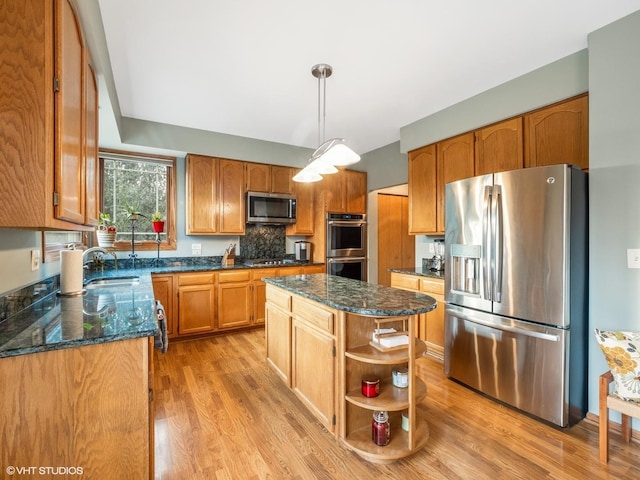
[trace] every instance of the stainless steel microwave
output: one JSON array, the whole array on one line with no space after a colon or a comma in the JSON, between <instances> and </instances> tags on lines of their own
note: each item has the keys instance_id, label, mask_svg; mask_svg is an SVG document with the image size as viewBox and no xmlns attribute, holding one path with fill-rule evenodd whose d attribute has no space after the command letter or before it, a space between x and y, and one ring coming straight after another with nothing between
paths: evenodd
<instances>
[{"instance_id":1,"label":"stainless steel microwave","mask_svg":"<svg viewBox=\"0 0 640 480\"><path fill-rule=\"evenodd\" d=\"M246 223L281 224L288 224L295 223L296 217L297 206L295 197L288 194L257 192L248 192L246 201L247 209Z\"/></svg>"}]
</instances>

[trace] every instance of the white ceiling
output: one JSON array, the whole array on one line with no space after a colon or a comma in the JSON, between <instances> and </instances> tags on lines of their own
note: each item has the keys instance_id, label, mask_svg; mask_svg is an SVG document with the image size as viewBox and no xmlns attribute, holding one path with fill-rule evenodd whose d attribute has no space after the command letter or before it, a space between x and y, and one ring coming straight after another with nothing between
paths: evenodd
<instances>
[{"instance_id":1,"label":"white ceiling","mask_svg":"<svg viewBox=\"0 0 640 480\"><path fill-rule=\"evenodd\" d=\"M333 74L327 81L326 138L344 137L353 149L362 154L398 140L401 127L490 88L587 47L587 34L640 8L640 0L328 0L312 2L304 0L98 0L119 104L123 116L312 148L318 147L317 81L311 74L312 65L325 62L333 66Z\"/></svg>"}]
</instances>

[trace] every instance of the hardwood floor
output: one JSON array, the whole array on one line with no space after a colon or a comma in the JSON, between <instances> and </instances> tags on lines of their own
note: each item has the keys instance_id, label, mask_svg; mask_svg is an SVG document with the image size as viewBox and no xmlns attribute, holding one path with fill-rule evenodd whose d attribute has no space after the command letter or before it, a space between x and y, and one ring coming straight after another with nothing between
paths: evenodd
<instances>
[{"instance_id":1,"label":"hardwood floor","mask_svg":"<svg viewBox=\"0 0 640 480\"><path fill-rule=\"evenodd\" d=\"M171 343L167 354L155 353L155 474L157 479L335 479L339 480L376 479L635 479L640 478L640 448L636 442L626 446L616 432L611 435L610 460L606 466L598 461L598 428L586 420L567 430L556 429L484 397L446 378L439 362L426 358L417 361L419 374L427 382L427 397L418 407L418 412L428 420L430 437L423 451L389 465L370 464L341 446L337 439L322 427L266 365L263 329L213 338Z\"/></svg>"}]
</instances>

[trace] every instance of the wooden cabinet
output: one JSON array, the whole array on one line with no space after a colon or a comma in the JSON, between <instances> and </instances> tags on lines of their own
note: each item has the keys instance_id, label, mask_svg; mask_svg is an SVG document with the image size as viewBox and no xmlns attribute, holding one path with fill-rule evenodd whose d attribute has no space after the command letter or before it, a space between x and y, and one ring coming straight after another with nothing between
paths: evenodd
<instances>
[{"instance_id":1,"label":"wooden cabinet","mask_svg":"<svg viewBox=\"0 0 640 480\"><path fill-rule=\"evenodd\" d=\"M162 304L165 310L165 318L167 329L167 334L169 338L174 337L177 333L174 326L174 295L174 283L173 281L174 275L170 274L153 274L152 279L154 298Z\"/></svg>"},{"instance_id":2,"label":"wooden cabinet","mask_svg":"<svg viewBox=\"0 0 640 480\"><path fill-rule=\"evenodd\" d=\"M442 362L444 358L444 325L445 317L444 313L445 309L444 294L444 280L394 272L391 272L391 286L395 288L424 293L434 298L437 302L437 307L428 313L419 315L418 321L417 336L426 343L426 353Z\"/></svg>"},{"instance_id":3,"label":"wooden cabinet","mask_svg":"<svg viewBox=\"0 0 640 480\"><path fill-rule=\"evenodd\" d=\"M437 223L437 233L444 233L445 229L445 185L450 182L474 176L474 137L473 133L468 133L437 143L437 187L436 191L437 199L436 209Z\"/></svg>"},{"instance_id":4,"label":"wooden cabinet","mask_svg":"<svg viewBox=\"0 0 640 480\"><path fill-rule=\"evenodd\" d=\"M199 155L189 154L186 161L186 233L203 235L216 234L244 234L245 228L245 204L244 193L245 162L217 158Z\"/></svg>"},{"instance_id":5,"label":"wooden cabinet","mask_svg":"<svg viewBox=\"0 0 640 480\"><path fill-rule=\"evenodd\" d=\"M408 233L408 200L406 196L383 194L377 194L378 204L378 229L377 284L390 286L390 274L389 269L396 268L404 268L415 265L415 238Z\"/></svg>"},{"instance_id":6,"label":"wooden cabinet","mask_svg":"<svg viewBox=\"0 0 640 480\"><path fill-rule=\"evenodd\" d=\"M100 192L98 165L98 87L96 75L89 61L85 65L85 134L84 138L85 178L85 224L94 226L98 225L100 208L99 203L98 192Z\"/></svg>"},{"instance_id":7,"label":"wooden cabinet","mask_svg":"<svg viewBox=\"0 0 640 480\"><path fill-rule=\"evenodd\" d=\"M251 272L248 270L238 270L236 271L222 272L218 273L218 287L217 330L224 330L251 325L253 305L253 293L251 281Z\"/></svg>"},{"instance_id":8,"label":"wooden cabinet","mask_svg":"<svg viewBox=\"0 0 640 480\"><path fill-rule=\"evenodd\" d=\"M437 178L436 145L432 144L410 152L408 156L408 186L409 208L409 234L433 233L437 232L437 216L436 207L437 191L436 182Z\"/></svg>"},{"instance_id":9,"label":"wooden cabinet","mask_svg":"<svg viewBox=\"0 0 640 480\"><path fill-rule=\"evenodd\" d=\"M294 188L292 179L293 175L293 169L289 167L257 163L247 162L247 185L246 190L260 192L275 193L292 194Z\"/></svg>"},{"instance_id":10,"label":"wooden cabinet","mask_svg":"<svg viewBox=\"0 0 640 480\"><path fill-rule=\"evenodd\" d=\"M336 399L335 389L336 375L335 369L336 365L334 327L335 315L333 311L298 296L292 296L292 311L293 315L291 341L291 387L298 397L328 430L333 432L335 427Z\"/></svg>"},{"instance_id":11,"label":"wooden cabinet","mask_svg":"<svg viewBox=\"0 0 640 480\"><path fill-rule=\"evenodd\" d=\"M338 173L325 176L321 183L315 190L320 197L317 203L323 206L325 212L350 213L366 213L367 179L366 172L362 172L347 170L340 170Z\"/></svg>"},{"instance_id":12,"label":"wooden cabinet","mask_svg":"<svg viewBox=\"0 0 640 480\"><path fill-rule=\"evenodd\" d=\"M85 108L86 66L88 54L85 48L81 28L70 0L11 0L3 4L3 18L0 24L0 80L3 90L0 100L2 119L0 123L0 176L4 179L0 200L3 206L0 212L0 227L6 227L80 230L85 222L85 178L86 130L95 119L85 119L86 114L98 114Z\"/></svg>"},{"instance_id":13,"label":"wooden cabinet","mask_svg":"<svg viewBox=\"0 0 640 480\"><path fill-rule=\"evenodd\" d=\"M296 222L286 226L286 235L313 235L314 231L315 187L315 183L307 183L293 182L293 193L296 197L297 215Z\"/></svg>"},{"instance_id":14,"label":"wooden cabinet","mask_svg":"<svg viewBox=\"0 0 640 480\"><path fill-rule=\"evenodd\" d=\"M261 269L252 271L253 301L253 315L252 324L264 324L266 316L265 308L266 302L266 283L261 280L262 278L275 276L279 275L277 268L270 268L266 269Z\"/></svg>"},{"instance_id":15,"label":"wooden cabinet","mask_svg":"<svg viewBox=\"0 0 640 480\"><path fill-rule=\"evenodd\" d=\"M178 326L178 334L183 335L209 333L215 331L216 306L215 273L186 273L177 275Z\"/></svg>"},{"instance_id":16,"label":"wooden cabinet","mask_svg":"<svg viewBox=\"0 0 640 480\"><path fill-rule=\"evenodd\" d=\"M529 113L524 116L526 140L525 166L531 167L564 163L570 163L582 169L588 169L588 96L582 96Z\"/></svg>"},{"instance_id":17,"label":"wooden cabinet","mask_svg":"<svg viewBox=\"0 0 640 480\"><path fill-rule=\"evenodd\" d=\"M267 362L272 368L283 380L288 387L291 387L291 340L292 318L291 308L292 294L278 289L266 288L266 323L265 327L266 347L266 354Z\"/></svg>"},{"instance_id":18,"label":"wooden cabinet","mask_svg":"<svg viewBox=\"0 0 640 480\"><path fill-rule=\"evenodd\" d=\"M523 168L524 164L523 137L523 122L522 117L516 117L475 131L475 175L481 175Z\"/></svg>"},{"instance_id":19,"label":"wooden cabinet","mask_svg":"<svg viewBox=\"0 0 640 480\"><path fill-rule=\"evenodd\" d=\"M8 388L0 389L0 435L4 440L0 455L3 470L10 465L37 469L41 467L73 467L82 469L81 473L74 472L59 477L106 478L154 478L152 455L154 449L152 411L152 360L153 336L3 358L0 361L0 384ZM37 472L32 471L28 478L38 477ZM53 478L47 474L42 478Z\"/></svg>"}]
</instances>

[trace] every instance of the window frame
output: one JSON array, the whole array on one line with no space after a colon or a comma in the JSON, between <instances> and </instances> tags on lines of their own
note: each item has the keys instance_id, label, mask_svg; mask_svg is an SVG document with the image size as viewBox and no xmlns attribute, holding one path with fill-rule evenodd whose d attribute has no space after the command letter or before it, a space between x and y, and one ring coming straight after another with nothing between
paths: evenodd
<instances>
[{"instance_id":1,"label":"window frame","mask_svg":"<svg viewBox=\"0 0 640 480\"><path fill-rule=\"evenodd\" d=\"M176 192L177 174L177 157L160 155L123 151L108 149L100 149L99 154L99 182L100 212L104 211L104 159L116 160L143 161L153 162L155 160L167 165L170 169L167 173L167 190L166 194L167 202L167 210L165 213L165 227L166 239L161 241L160 246L160 250L177 250L176 226L177 218L176 212L177 208L177 196ZM159 249L156 240L146 240L135 244L136 251L150 251ZM115 251L131 251L131 242L125 241L116 241L112 248ZM92 237L93 239L93 245L97 245L97 236L94 230Z\"/></svg>"}]
</instances>

